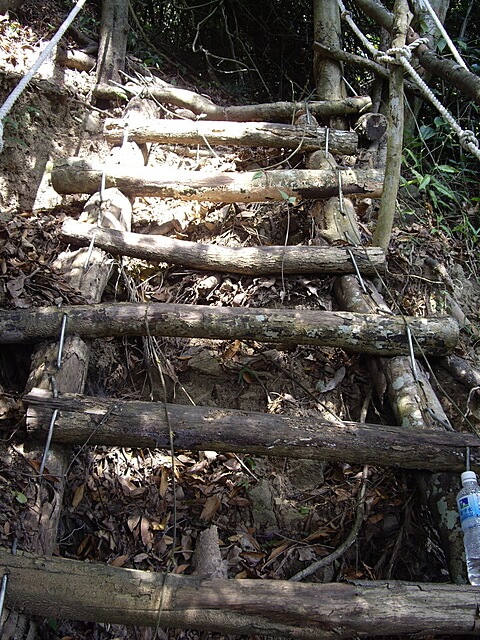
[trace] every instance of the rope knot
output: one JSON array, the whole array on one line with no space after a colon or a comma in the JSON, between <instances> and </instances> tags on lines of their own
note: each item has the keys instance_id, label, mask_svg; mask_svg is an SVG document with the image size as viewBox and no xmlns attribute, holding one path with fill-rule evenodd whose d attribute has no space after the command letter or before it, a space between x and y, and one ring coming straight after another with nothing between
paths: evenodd
<instances>
[{"instance_id":1,"label":"rope knot","mask_svg":"<svg viewBox=\"0 0 480 640\"><path fill-rule=\"evenodd\" d=\"M463 130L459 136L460 144L464 149L469 150L469 145L473 145L478 148L479 146L479 142L475 135L473 131L469 130Z\"/></svg>"},{"instance_id":2,"label":"rope knot","mask_svg":"<svg viewBox=\"0 0 480 640\"><path fill-rule=\"evenodd\" d=\"M405 58L408 62L412 56L412 52L408 45L403 45L405 46L393 47L387 50L386 55L388 55L390 59L392 64L402 64Z\"/></svg>"},{"instance_id":3,"label":"rope knot","mask_svg":"<svg viewBox=\"0 0 480 640\"><path fill-rule=\"evenodd\" d=\"M428 38L423 37L425 38L418 38L408 45L408 47L412 52L419 46L423 44L428 44L429 42Z\"/></svg>"}]
</instances>

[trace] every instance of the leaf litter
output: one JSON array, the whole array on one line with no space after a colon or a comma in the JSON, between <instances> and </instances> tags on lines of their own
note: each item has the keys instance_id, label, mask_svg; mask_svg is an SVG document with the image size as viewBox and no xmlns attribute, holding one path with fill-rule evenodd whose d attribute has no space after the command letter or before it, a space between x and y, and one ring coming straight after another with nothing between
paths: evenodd
<instances>
[{"instance_id":1,"label":"leaf litter","mask_svg":"<svg viewBox=\"0 0 480 640\"><path fill-rule=\"evenodd\" d=\"M193 572L193 554L200 532L212 524L218 528L220 551L230 578L286 579L316 559L326 557L346 539L355 519L363 469L347 464L326 464L224 453L176 451L174 463L168 450L84 446L76 449L69 472L58 541L59 556L154 571L167 570L173 556L177 573ZM287 346L283 351L251 341L216 341L167 338L157 341L167 382L167 401L305 416L359 420L362 403L371 387L363 357L337 349ZM371 465L366 486L364 522L354 545L338 560L313 576L314 581L389 579L447 581L445 565L433 525L426 525L411 475ZM117 270L125 269L144 300L234 306L332 309L332 277L255 277L204 273L127 258ZM136 203L135 230L160 229L173 237L236 246L285 243L288 212L293 212L287 243L311 243L311 223L307 206L285 201L274 205L197 205L144 198ZM0 307L23 308L53 304L83 302L81 296L51 270L54 259L63 248L57 233L65 216L79 217L81 203L34 212L16 207L0 215ZM0 458L0 543L9 547L14 539L27 548L31 533L22 527L22 509L28 508L29 490L39 469L28 466L23 455L22 396L32 350L19 346L14 366L5 351L1 359L0 425L4 435ZM130 399L148 399L159 390L148 373L141 340L93 340L87 393ZM457 249L448 238L430 238L428 222L394 232L389 285L400 294L406 312L422 315L430 311L435 299L435 287L410 276L414 269L406 245L448 263ZM130 636L131 630L112 625L58 622L64 639L84 634L104 640ZM393 423L389 408L373 397L368 416L372 421ZM121 277L106 290L106 301L129 297ZM238 157L229 156L227 162L246 163L242 157L255 151L242 150ZM38 117L49 120L49 105L43 104ZM170 632L169 637L197 637L186 632ZM478 319L473 309L467 310L475 323ZM42 637L55 637L46 628Z\"/></svg>"}]
</instances>

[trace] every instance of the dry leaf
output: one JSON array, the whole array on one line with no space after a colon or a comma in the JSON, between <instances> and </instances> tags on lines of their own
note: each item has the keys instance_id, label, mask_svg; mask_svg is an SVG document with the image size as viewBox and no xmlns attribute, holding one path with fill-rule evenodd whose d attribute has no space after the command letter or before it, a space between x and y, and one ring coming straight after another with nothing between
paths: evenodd
<instances>
[{"instance_id":1,"label":"dry leaf","mask_svg":"<svg viewBox=\"0 0 480 640\"><path fill-rule=\"evenodd\" d=\"M183 564L176 566L173 572L173 573L177 574L181 574L185 572L190 566L190 564Z\"/></svg>"},{"instance_id":2,"label":"dry leaf","mask_svg":"<svg viewBox=\"0 0 480 640\"><path fill-rule=\"evenodd\" d=\"M236 354L239 350L241 345L241 341L237 340L236 339L233 343L228 346L223 355L224 358L228 360L232 359Z\"/></svg>"},{"instance_id":3,"label":"dry leaf","mask_svg":"<svg viewBox=\"0 0 480 640\"><path fill-rule=\"evenodd\" d=\"M315 387L318 392L323 393L333 390L342 382L345 376L346 372L346 368L343 366L339 368L331 379L327 381L323 381L319 380Z\"/></svg>"},{"instance_id":4,"label":"dry leaf","mask_svg":"<svg viewBox=\"0 0 480 640\"><path fill-rule=\"evenodd\" d=\"M206 500L201 514L200 519L209 523L213 517L220 507L221 503L221 496L218 494L216 494L211 496Z\"/></svg>"},{"instance_id":5,"label":"dry leaf","mask_svg":"<svg viewBox=\"0 0 480 640\"><path fill-rule=\"evenodd\" d=\"M165 467L163 467L162 470L161 475L161 479L159 489L159 495L163 498L164 498L168 489L169 479L169 470Z\"/></svg>"},{"instance_id":6,"label":"dry leaf","mask_svg":"<svg viewBox=\"0 0 480 640\"><path fill-rule=\"evenodd\" d=\"M267 561L271 561L283 553L291 544L290 542L285 542L280 545L274 549L272 551L268 557Z\"/></svg>"},{"instance_id":7,"label":"dry leaf","mask_svg":"<svg viewBox=\"0 0 480 640\"><path fill-rule=\"evenodd\" d=\"M134 564L135 563L139 563L148 558L149 557L147 553L139 553L141 554L137 554L133 559Z\"/></svg>"},{"instance_id":8,"label":"dry leaf","mask_svg":"<svg viewBox=\"0 0 480 640\"><path fill-rule=\"evenodd\" d=\"M150 530L150 523L148 519L144 516L142 516L140 526L141 539L143 543L147 548L151 547L153 539L153 535Z\"/></svg>"},{"instance_id":9,"label":"dry leaf","mask_svg":"<svg viewBox=\"0 0 480 640\"><path fill-rule=\"evenodd\" d=\"M141 516L139 515L132 515L130 516L129 516L127 521L127 525L131 532L137 527L140 521Z\"/></svg>"},{"instance_id":10,"label":"dry leaf","mask_svg":"<svg viewBox=\"0 0 480 640\"><path fill-rule=\"evenodd\" d=\"M129 554L124 554L126 555L120 555L115 558L110 562L111 566L118 567L122 567L128 559L129 558Z\"/></svg>"},{"instance_id":11,"label":"dry leaf","mask_svg":"<svg viewBox=\"0 0 480 640\"><path fill-rule=\"evenodd\" d=\"M85 488L85 484L81 484L75 491L72 500L72 507L75 509L81 502L84 496Z\"/></svg>"}]
</instances>

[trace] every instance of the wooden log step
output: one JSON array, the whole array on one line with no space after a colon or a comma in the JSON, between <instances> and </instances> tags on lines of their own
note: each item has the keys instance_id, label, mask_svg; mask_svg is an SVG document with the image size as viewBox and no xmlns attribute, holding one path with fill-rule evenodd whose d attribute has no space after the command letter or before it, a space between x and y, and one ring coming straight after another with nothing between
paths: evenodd
<instances>
[{"instance_id":1,"label":"wooden log step","mask_svg":"<svg viewBox=\"0 0 480 640\"><path fill-rule=\"evenodd\" d=\"M287 637L302 640L333 640L377 636L428 633L477 637L480 633L477 622L480 587L393 581L319 584L269 580L223 580L143 571L60 558L48 558L20 553L13 555L5 549L0 549L0 570L9 576L5 602L12 608L45 618L80 620L115 624L216 631L223 634Z\"/></svg>"},{"instance_id":2,"label":"wooden log step","mask_svg":"<svg viewBox=\"0 0 480 640\"><path fill-rule=\"evenodd\" d=\"M343 169L339 170L294 170L243 172L213 172L131 167L127 169L120 165L92 163L76 157L55 163L52 172L52 184L57 192L63 194L93 193L98 190L104 170L106 187L116 187L128 196L152 196L223 203L240 202L281 201L287 198L304 199L322 199L338 195L340 170L342 190L345 195L354 194L371 197L380 197L383 186L383 172L374 169L366 170Z\"/></svg>"},{"instance_id":3,"label":"wooden log step","mask_svg":"<svg viewBox=\"0 0 480 640\"><path fill-rule=\"evenodd\" d=\"M34 341L59 336L63 317L67 316L66 335L75 334L90 338L113 336L171 336L192 338L254 340L261 342L295 345L302 344L338 347L353 351L389 356L409 353L406 325L410 328L418 355L445 355L451 353L458 341L459 326L451 317L435 317L427 318L386 316L375 314L284 309L234 308L166 303L115 303L103 304L9 310L0 314L0 343L14 343Z\"/></svg>"},{"instance_id":4,"label":"wooden log step","mask_svg":"<svg viewBox=\"0 0 480 640\"><path fill-rule=\"evenodd\" d=\"M128 140L143 143L152 142L166 144L223 145L293 149L304 152L325 149L327 128L311 125L291 125L262 122L239 123L235 122L178 120L155 119L140 123L128 124ZM330 153L343 154L356 154L359 136L353 132L328 129L328 145ZM112 143L120 143L123 139L127 121L120 119L106 119L104 125L104 136Z\"/></svg>"},{"instance_id":5,"label":"wooden log step","mask_svg":"<svg viewBox=\"0 0 480 640\"><path fill-rule=\"evenodd\" d=\"M334 422L314 417L299 417L208 407L168 404L167 408L176 450L208 450L343 462L354 464L372 464L410 469L444 470L461 472L465 466L465 452L468 445L471 449L471 469L480 470L480 438L474 435L436 430L412 431L401 427L338 421ZM27 412L27 431L35 438L45 438L53 409L58 409L53 441L71 445L83 444L128 447L170 448L169 424L166 419L165 404L139 401L124 401L117 399L100 399L71 394L52 399L51 392L35 389L23 398L29 404Z\"/></svg>"},{"instance_id":6,"label":"wooden log step","mask_svg":"<svg viewBox=\"0 0 480 640\"><path fill-rule=\"evenodd\" d=\"M94 236L95 246L112 253L153 261L166 262L194 269L243 274L254 276L276 274L355 273L355 268L351 257L352 253L356 264L361 272L367 275L374 275L385 270L385 252L378 247L366 248L323 246L282 246L228 247L173 239L168 237L109 230L67 218L63 223L60 236L63 241L78 246L88 246Z\"/></svg>"}]
</instances>

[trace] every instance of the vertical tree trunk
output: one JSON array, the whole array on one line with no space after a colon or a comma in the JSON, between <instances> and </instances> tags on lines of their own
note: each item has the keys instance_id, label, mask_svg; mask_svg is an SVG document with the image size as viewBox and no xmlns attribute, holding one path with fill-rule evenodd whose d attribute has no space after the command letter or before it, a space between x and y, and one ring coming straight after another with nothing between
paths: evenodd
<instances>
[{"instance_id":1,"label":"vertical tree trunk","mask_svg":"<svg viewBox=\"0 0 480 640\"><path fill-rule=\"evenodd\" d=\"M103 0L102 5L101 31L98 58L97 85L109 84L110 80L117 82L123 81L119 72L124 70L128 30L128 0Z\"/></svg>"},{"instance_id":2,"label":"vertical tree trunk","mask_svg":"<svg viewBox=\"0 0 480 640\"><path fill-rule=\"evenodd\" d=\"M318 100L330 99L344 100L346 96L345 85L343 79L343 68L341 62L323 57L321 53L314 52L314 75ZM336 48L342 48L340 14L338 5L335 0L314 0L313 10L314 20L314 40L325 46L330 46ZM346 119L341 117L330 118L330 126L335 129L348 130Z\"/></svg>"},{"instance_id":3,"label":"vertical tree trunk","mask_svg":"<svg viewBox=\"0 0 480 640\"><path fill-rule=\"evenodd\" d=\"M404 113L403 66L393 64L390 69L388 122L387 143L387 157L385 171L384 189L382 194L377 225L373 239L373 244L386 249L389 244L394 219L400 175L403 141ZM411 17L408 7L407 0L396 0L394 7L395 16L394 20L392 46L401 47L405 45L406 35Z\"/></svg>"}]
</instances>

